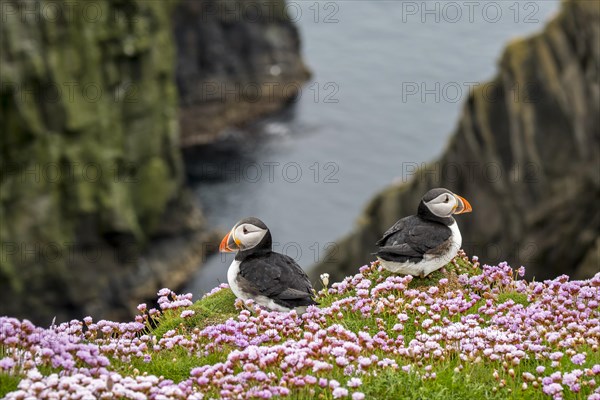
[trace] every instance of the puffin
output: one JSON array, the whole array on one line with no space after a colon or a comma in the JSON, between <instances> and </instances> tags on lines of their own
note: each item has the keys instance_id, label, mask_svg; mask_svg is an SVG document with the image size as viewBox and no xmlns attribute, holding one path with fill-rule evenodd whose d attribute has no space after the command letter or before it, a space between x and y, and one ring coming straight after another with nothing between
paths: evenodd
<instances>
[{"instance_id":1,"label":"puffin","mask_svg":"<svg viewBox=\"0 0 600 400\"><path fill-rule=\"evenodd\" d=\"M240 220L222 240L219 248L220 252L237 252L228 270L227 278L229 286L237 298L244 300L252 299L258 304L272 311L287 312L295 309L298 314L303 314L308 306L318 304L313 298L315 292L309 278L299 265L289 256L272 251L272 239L270 231L264 223L259 218L250 217Z\"/></svg>"},{"instance_id":2,"label":"puffin","mask_svg":"<svg viewBox=\"0 0 600 400\"><path fill-rule=\"evenodd\" d=\"M394 273L418 276L422 278L444 266L455 257L462 244L461 234L453 215L471 212L472 208L469 202L464 198L444 188L436 188L430 190L422 197L416 214L401 219L385 232L382 237L376 244L379 248L375 254L381 266Z\"/></svg>"}]
</instances>

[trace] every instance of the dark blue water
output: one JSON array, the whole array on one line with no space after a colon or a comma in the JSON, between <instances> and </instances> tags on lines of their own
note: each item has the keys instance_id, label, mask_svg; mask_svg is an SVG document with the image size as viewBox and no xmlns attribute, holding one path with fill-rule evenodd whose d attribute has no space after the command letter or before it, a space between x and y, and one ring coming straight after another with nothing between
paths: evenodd
<instances>
[{"instance_id":1,"label":"dark blue water","mask_svg":"<svg viewBox=\"0 0 600 400\"><path fill-rule=\"evenodd\" d=\"M441 154L456 124L469 87L489 80L496 73L496 64L507 41L537 31L558 10L559 1L532 2L436 2L386 1L290 2L290 13L296 17L303 39L304 58L314 73L313 81L305 86L298 100L290 109L251 128L253 140L235 144L237 157L225 150L220 155L215 149L212 161L194 166L206 177L195 185L195 192L211 224L228 231L237 220L247 216L258 216L271 228L276 249L294 257L306 269L319 260L330 243L349 232L366 203L375 193L394 181L407 179L415 165L432 160ZM218 255L209 259L186 288L198 296L226 280L226 272L233 255ZM215 180L205 179L212 174Z\"/></svg>"}]
</instances>

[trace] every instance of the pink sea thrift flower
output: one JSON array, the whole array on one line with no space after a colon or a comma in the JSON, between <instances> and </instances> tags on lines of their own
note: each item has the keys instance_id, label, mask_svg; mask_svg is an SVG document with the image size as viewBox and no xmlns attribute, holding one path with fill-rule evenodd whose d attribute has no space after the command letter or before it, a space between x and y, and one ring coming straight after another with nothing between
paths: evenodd
<instances>
[{"instance_id":1,"label":"pink sea thrift flower","mask_svg":"<svg viewBox=\"0 0 600 400\"><path fill-rule=\"evenodd\" d=\"M343 398L348 396L348 390L344 388L340 387L338 387L334 389L332 393L334 399Z\"/></svg>"},{"instance_id":2,"label":"pink sea thrift flower","mask_svg":"<svg viewBox=\"0 0 600 400\"><path fill-rule=\"evenodd\" d=\"M181 318L188 318L194 315L195 315L195 311L191 310L184 310L180 315Z\"/></svg>"},{"instance_id":3,"label":"pink sea thrift flower","mask_svg":"<svg viewBox=\"0 0 600 400\"><path fill-rule=\"evenodd\" d=\"M586 355L582 353L580 353L575 355L571 358L571 362L574 364L578 365L582 365L584 364L586 359Z\"/></svg>"},{"instance_id":4,"label":"pink sea thrift flower","mask_svg":"<svg viewBox=\"0 0 600 400\"><path fill-rule=\"evenodd\" d=\"M360 387L358 386L362 385L362 380L359 378L354 377L349 380L347 384L348 387L353 388Z\"/></svg>"}]
</instances>

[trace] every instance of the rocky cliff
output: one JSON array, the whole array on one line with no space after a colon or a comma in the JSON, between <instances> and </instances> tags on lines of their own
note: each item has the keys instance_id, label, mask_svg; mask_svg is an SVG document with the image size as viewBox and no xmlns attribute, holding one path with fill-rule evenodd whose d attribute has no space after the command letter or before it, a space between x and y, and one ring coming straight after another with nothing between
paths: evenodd
<instances>
[{"instance_id":1,"label":"rocky cliff","mask_svg":"<svg viewBox=\"0 0 600 400\"><path fill-rule=\"evenodd\" d=\"M216 240L205 226L203 217L184 185L180 122L185 125L185 144L210 142L229 124L240 124L276 109L294 94L293 88L308 76L300 57L298 32L286 14L284 0L253 4L243 1L174 1L104 0L92 2L3 0L1 11L0 105L1 159L0 188L0 313L27 318L46 324L55 316L60 320L88 315L117 319L128 317L140 301L154 297L159 287L179 287L199 265ZM247 97L255 85L289 88L258 99Z\"/></svg>"},{"instance_id":2,"label":"rocky cliff","mask_svg":"<svg viewBox=\"0 0 600 400\"><path fill-rule=\"evenodd\" d=\"M300 41L297 29L290 19L284 0L269 1L221 0L182 0L177 6L174 16L175 37L179 55L177 63L177 78L181 107L182 146L188 146L209 143L215 140L226 127L243 125L259 116L275 111L296 96L303 82L307 80L309 73L300 56Z\"/></svg>"},{"instance_id":3,"label":"rocky cliff","mask_svg":"<svg viewBox=\"0 0 600 400\"><path fill-rule=\"evenodd\" d=\"M88 314L117 318L128 316L139 300L152 297L161 286L181 284L198 264L205 250L201 245L207 241L201 216L183 188L183 170L179 147L175 77L175 50L171 32L172 2L128 1L83 2L2 2L0 81L2 117L0 121L2 169L0 180L1 198L0 212L2 247L0 255L0 314L24 316L47 324L56 315L59 320Z\"/></svg>"},{"instance_id":4,"label":"rocky cliff","mask_svg":"<svg viewBox=\"0 0 600 400\"><path fill-rule=\"evenodd\" d=\"M312 272L314 277L326 271L340 279L352 272L356 265L373 259L374 243L398 218L415 213L420 198L429 188L444 186L467 198L473 206L473 214L459 216L464 248L470 254L476 254L490 264L506 260L512 265L527 265L529 274L539 279L551 277L567 272L576 277L589 277L600 270L600 209L600 125L598 121L600 106L600 3L582 0L564 2L561 11L540 34L510 43L501 57L498 75L491 81L474 89L467 100L457 127L447 148L439 160L419 169L410 181L392 185L374 198L359 218L356 228Z\"/></svg>"}]
</instances>

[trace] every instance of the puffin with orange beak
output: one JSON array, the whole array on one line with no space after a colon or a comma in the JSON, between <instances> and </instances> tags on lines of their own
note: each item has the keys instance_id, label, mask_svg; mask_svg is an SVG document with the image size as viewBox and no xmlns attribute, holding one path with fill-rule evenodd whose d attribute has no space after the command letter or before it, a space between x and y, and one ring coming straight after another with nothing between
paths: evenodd
<instances>
[{"instance_id":1,"label":"puffin with orange beak","mask_svg":"<svg viewBox=\"0 0 600 400\"><path fill-rule=\"evenodd\" d=\"M218 250L222 252L237 252L233 262L229 267L227 276L229 285L236 297L245 300L252 299L258 304L272 311L286 312L294 309L300 314L304 312L307 306L317 304L313 299L314 291L309 278L299 265L289 256L278 253L272 251L272 240L270 232L266 225L259 219L251 217L240 220L223 239Z\"/></svg>"},{"instance_id":2,"label":"puffin with orange beak","mask_svg":"<svg viewBox=\"0 0 600 400\"><path fill-rule=\"evenodd\" d=\"M468 201L462 197L444 188L437 188L429 191L425 194L419 204L417 214L400 219L390 228L376 244L380 248L375 254L383 268L395 273L408 274L423 277L443 267L455 257L462 244L461 234L453 215L471 212L472 208Z\"/></svg>"}]
</instances>

